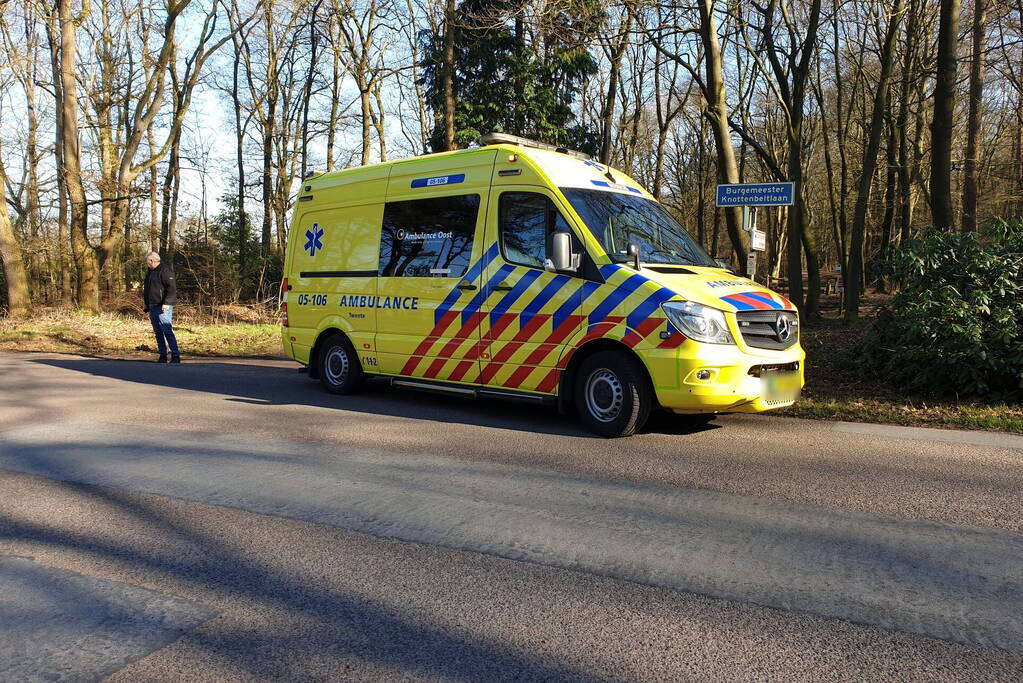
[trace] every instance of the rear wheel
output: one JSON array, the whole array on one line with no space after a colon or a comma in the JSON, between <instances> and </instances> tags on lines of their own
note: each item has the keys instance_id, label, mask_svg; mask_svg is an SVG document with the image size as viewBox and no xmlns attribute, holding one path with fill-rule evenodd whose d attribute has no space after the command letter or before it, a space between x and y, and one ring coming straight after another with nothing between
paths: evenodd
<instances>
[{"instance_id":1,"label":"rear wheel","mask_svg":"<svg viewBox=\"0 0 1023 683\"><path fill-rule=\"evenodd\" d=\"M577 410L584 425L595 434L610 438L632 435L646 423L655 401L644 368L636 359L615 351L602 351L586 359L582 364L577 375L574 395Z\"/></svg>"},{"instance_id":2,"label":"rear wheel","mask_svg":"<svg viewBox=\"0 0 1023 683\"><path fill-rule=\"evenodd\" d=\"M333 335L322 342L319 353L318 373L321 382L330 393L339 394L349 394L359 389L365 378L361 365L353 347L347 339L340 335Z\"/></svg>"}]
</instances>

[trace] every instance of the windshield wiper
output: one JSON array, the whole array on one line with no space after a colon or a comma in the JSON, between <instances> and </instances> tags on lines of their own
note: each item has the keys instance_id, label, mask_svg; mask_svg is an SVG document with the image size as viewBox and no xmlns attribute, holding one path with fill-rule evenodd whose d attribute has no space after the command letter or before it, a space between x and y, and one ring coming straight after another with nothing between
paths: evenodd
<instances>
[{"instance_id":1,"label":"windshield wiper","mask_svg":"<svg viewBox=\"0 0 1023 683\"><path fill-rule=\"evenodd\" d=\"M649 265L670 266L677 266L681 268L687 266L698 266L699 264L688 260L683 262L675 261L645 261L644 263Z\"/></svg>"},{"instance_id":2,"label":"windshield wiper","mask_svg":"<svg viewBox=\"0 0 1023 683\"><path fill-rule=\"evenodd\" d=\"M661 253L683 262L681 264L676 261L650 261L648 262L664 265L691 265L695 266L700 265L690 258L664 249L654 249L649 253L654 254Z\"/></svg>"}]
</instances>

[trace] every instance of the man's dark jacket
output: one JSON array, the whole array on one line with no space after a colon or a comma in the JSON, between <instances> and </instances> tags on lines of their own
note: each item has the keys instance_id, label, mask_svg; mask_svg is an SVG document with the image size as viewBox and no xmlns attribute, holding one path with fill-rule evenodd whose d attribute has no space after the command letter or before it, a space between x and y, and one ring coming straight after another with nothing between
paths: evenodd
<instances>
[{"instance_id":1,"label":"man's dark jacket","mask_svg":"<svg viewBox=\"0 0 1023 683\"><path fill-rule=\"evenodd\" d=\"M176 288L174 274L169 265L161 263L154 268L149 269L145 279L142 293L144 304L144 310L148 312L149 307L165 305L174 305L176 301Z\"/></svg>"}]
</instances>

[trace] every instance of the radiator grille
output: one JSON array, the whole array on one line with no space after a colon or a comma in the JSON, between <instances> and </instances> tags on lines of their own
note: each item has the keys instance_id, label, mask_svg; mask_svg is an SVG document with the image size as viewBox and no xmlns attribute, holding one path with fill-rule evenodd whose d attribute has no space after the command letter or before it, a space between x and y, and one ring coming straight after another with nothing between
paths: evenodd
<instances>
[{"instance_id":1,"label":"radiator grille","mask_svg":"<svg viewBox=\"0 0 1023 683\"><path fill-rule=\"evenodd\" d=\"M775 350L783 350L789 348L797 343L799 337L798 318L797 314L790 311L757 310L753 311L740 311L736 313L739 329L746 344L751 347Z\"/></svg>"}]
</instances>

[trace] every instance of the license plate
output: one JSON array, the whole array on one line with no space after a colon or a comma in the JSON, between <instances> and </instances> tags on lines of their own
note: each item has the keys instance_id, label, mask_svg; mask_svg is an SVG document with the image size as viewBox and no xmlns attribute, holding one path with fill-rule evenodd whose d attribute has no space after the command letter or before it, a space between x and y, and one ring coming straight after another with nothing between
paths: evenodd
<instances>
[{"instance_id":1,"label":"license plate","mask_svg":"<svg viewBox=\"0 0 1023 683\"><path fill-rule=\"evenodd\" d=\"M764 399L770 402L785 402L797 400L800 396L801 384L799 371L775 371L763 371L761 377L763 395Z\"/></svg>"}]
</instances>

